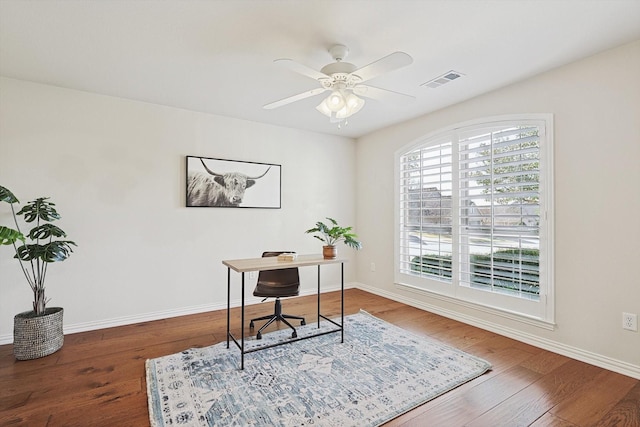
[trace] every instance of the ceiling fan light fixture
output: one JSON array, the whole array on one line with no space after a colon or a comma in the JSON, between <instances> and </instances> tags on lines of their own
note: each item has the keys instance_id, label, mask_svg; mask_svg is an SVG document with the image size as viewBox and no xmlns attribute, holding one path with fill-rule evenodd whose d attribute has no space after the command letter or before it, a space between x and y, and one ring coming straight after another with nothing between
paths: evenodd
<instances>
[{"instance_id":1,"label":"ceiling fan light fixture","mask_svg":"<svg viewBox=\"0 0 640 427\"><path fill-rule=\"evenodd\" d=\"M356 96L353 92L348 94L345 101L346 107L350 112L350 116L351 115L356 113L363 107L365 100Z\"/></svg>"},{"instance_id":2,"label":"ceiling fan light fixture","mask_svg":"<svg viewBox=\"0 0 640 427\"><path fill-rule=\"evenodd\" d=\"M350 93L347 98L344 108L336 113L336 118L340 120L341 119L345 119L357 113L363 106L365 102L364 100L358 97L354 94Z\"/></svg>"},{"instance_id":3,"label":"ceiling fan light fixture","mask_svg":"<svg viewBox=\"0 0 640 427\"><path fill-rule=\"evenodd\" d=\"M336 113L341 110L345 107L345 98L341 92L335 89L325 100L328 109Z\"/></svg>"},{"instance_id":4,"label":"ceiling fan light fixture","mask_svg":"<svg viewBox=\"0 0 640 427\"><path fill-rule=\"evenodd\" d=\"M357 96L352 92L340 91L334 91L331 95L322 101L316 108L320 112L331 119L339 122L347 118L360 111L364 105L365 101ZM341 108L337 109L335 108L337 104L331 98L336 94L340 97L340 102Z\"/></svg>"}]
</instances>

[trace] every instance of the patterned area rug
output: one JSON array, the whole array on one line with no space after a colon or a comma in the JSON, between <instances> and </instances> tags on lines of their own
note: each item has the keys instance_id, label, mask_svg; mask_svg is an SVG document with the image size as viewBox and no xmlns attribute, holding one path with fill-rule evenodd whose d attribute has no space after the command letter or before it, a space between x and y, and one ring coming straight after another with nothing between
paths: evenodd
<instances>
[{"instance_id":1,"label":"patterned area rug","mask_svg":"<svg viewBox=\"0 0 640 427\"><path fill-rule=\"evenodd\" d=\"M245 370L239 370L240 352L232 343L230 349L226 349L226 341L206 348L191 349L175 354L146 361L148 398L151 426L166 426L377 426L484 373L492 367L488 362L433 340L415 335L361 311L358 315L345 316L345 342L340 344L340 333L329 334L255 352L245 355ZM289 329L265 334L264 339L286 339L290 334ZM298 328L298 334L317 331L317 322Z\"/></svg>"}]
</instances>

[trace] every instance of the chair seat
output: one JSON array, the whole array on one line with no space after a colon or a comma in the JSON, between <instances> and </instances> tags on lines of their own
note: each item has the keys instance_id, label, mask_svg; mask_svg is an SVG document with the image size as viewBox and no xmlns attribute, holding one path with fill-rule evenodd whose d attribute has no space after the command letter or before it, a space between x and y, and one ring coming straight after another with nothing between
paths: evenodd
<instances>
[{"instance_id":1,"label":"chair seat","mask_svg":"<svg viewBox=\"0 0 640 427\"><path fill-rule=\"evenodd\" d=\"M253 295L257 297L284 297L299 296L299 283L284 286L274 283L266 282L262 282L257 284L254 290Z\"/></svg>"}]
</instances>

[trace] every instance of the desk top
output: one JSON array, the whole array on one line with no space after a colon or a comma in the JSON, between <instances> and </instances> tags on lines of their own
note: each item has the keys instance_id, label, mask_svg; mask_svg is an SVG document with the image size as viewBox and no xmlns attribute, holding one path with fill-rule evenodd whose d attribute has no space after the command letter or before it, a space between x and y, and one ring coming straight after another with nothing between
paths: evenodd
<instances>
[{"instance_id":1,"label":"desk top","mask_svg":"<svg viewBox=\"0 0 640 427\"><path fill-rule=\"evenodd\" d=\"M265 257L222 261L223 264L237 272L243 272L267 270L272 270L308 266L343 263L348 261L342 258L326 259L320 254L315 254L311 255L298 255L296 259L292 261L278 261L277 257Z\"/></svg>"}]
</instances>

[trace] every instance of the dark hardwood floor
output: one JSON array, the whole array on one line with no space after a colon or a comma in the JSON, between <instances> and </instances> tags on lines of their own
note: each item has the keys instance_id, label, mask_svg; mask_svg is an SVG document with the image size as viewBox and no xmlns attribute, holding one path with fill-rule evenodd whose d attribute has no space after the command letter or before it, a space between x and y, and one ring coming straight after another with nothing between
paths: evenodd
<instances>
[{"instance_id":1,"label":"dark hardwood floor","mask_svg":"<svg viewBox=\"0 0 640 427\"><path fill-rule=\"evenodd\" d=\"M359 290L352 289L345 292L345 314L351 314L363 309L380 318L418 334L432 337L487 360L494 365L492 371L389 422L386 426L563 426L640 426L640 381L547 351ZM64 347L54 355L30 361L15 361L11 345L0 346L0 426L149 426L144 365L146 359L170 354L192 347L206 346L225 340L226 310L212 312L69 335L65 337ZM316 309L315 296L285 299L284 312L302 314L313 320ZM331 316L340 315L339 292L323 294L323 313ZM268 314L273 307L273 302L247 307L247 317ZM239 317L239 309L233 309L232 318ZM238 330L240 322L236 321L232 326Z\"/></svg>"}]
</instances>

